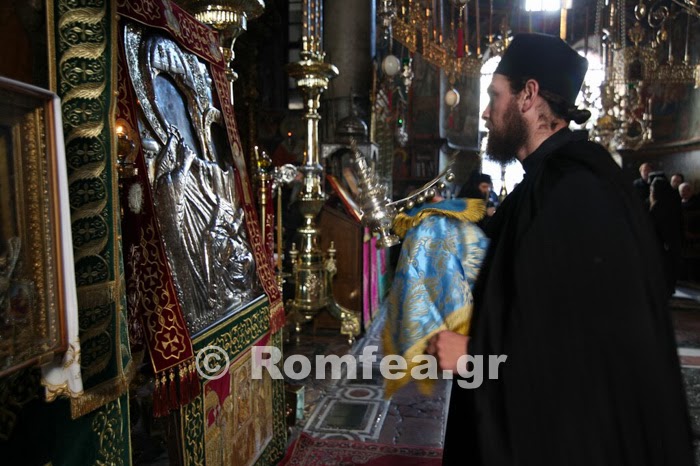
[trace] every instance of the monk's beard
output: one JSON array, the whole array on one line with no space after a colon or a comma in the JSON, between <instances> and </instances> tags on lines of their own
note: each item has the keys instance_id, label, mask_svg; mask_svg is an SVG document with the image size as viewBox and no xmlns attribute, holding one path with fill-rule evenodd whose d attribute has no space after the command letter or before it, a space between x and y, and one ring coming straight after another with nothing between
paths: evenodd
<instances>
[{"instance_id":1,"label":"monk's beard","mask_svg":"<svg viewBox=\"0 0 700 466\"><path fill-rule=\"evenodd\" d=\"M501 128L492 127L489 131L488 135L486 152L488 157L493 160L502 164L507 164L513 162L519 149L524 145L527 139L527 130L524 118L520 113L514 100L506 112Z\"/></svg>"}]
</instances>

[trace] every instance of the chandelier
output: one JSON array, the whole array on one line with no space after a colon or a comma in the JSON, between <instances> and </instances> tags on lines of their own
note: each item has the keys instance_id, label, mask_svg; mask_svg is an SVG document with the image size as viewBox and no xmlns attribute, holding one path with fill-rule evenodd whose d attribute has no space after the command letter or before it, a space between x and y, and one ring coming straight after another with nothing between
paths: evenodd
<instances>
[{"instance_id":1,"label":"chandelier","mask_svg":"<svg viewBox=\"0 0 700 466\"><path fill-rule=\"evenodd\" d=\"M596 0L593 5L595 9L594 36L600 43L604 77L599 93L584 88L584 105L601 110L599 116L593 123L591 136L614 153L620 150L636 150L654 141L654 114L668 98L668 85L693 85L700 88L700 64L690 62L697 42L700 13L700 0ZM444 72L448 85L443 99L448 108L455 108L461 100L455 84L458 79L472 79L478 77L485 57L501 55L507 46L511 36L509 19L515 22L519 31L525 29L520 23L522 12L516 8L512 11L499 10L494 27L494 0L379 0L378 15L386 36L400 44L410 54L420 53L422 59ZM567 9L574 8L574 1L550 2L561 10L560 36L567 41ZM382 69L386 75L397 74L402 70L401 61L392 55L385 58ZM529 30L533 32L532 7L523 9L529 21ZM586 12L584 39L588 51L588 17ZM570 29L579 28L582 22L579 18ZM404 61L404 72L410 72ZM547 2L539 2L541 9Z\"/></svg>"},{"instance_id":2,"label":"chandelier","mask_svg":"<svg viewBox=\"0 0 700 466\"><path fill-rule=\"evenodd\" d=\"M698 3L693 0L673 1L684 4L685 8L672 8L670 2L639 0L634 6L631 27L627 18L631 12L624 0L599 0L596 10L596 35L600 38L605 75L601 88L602 113L595 123L592 133L593 139L610 149L613 153L619 150L636 150L653 141L653 108L655 100L659 99L658 89L671 84L694 84L697 88L700 65L693 66L690 62L691 17L697 14ZM684 32L682 47L678 34L670 34L680 30Z\"/></svg>"},{"instance_id":3,"label":"chandelier","mask_svg":"<svg viewBox=\"0 0 700 466\"><path fill-rule=\"evenodd\" d=\"M481 50L478 39L474 47L470 46L470 27L475 30L477 38L480 33L479 21L475 21L473 16L470 25L469 4L473 6L477 16L479 11L479 3L466 0L381 0L378 4L378 23L383 31L382 37L388 44L388 54L383 58L381 68L384 77L380 94L388 95L388 107L392 107L392 100L396 101L395 110L396 114L394 137L399 146L405 146L410 138L407 131L406 117L410 87L414 77L412 66L412 58L414 54L419 53L423 61L444 72L448 85L443 97L446 107L452 111L460 102L460 95L457 89L457 81L480 77L481 61ZM392 54L394 38L401 46L405 57L401 60ZM399 84L394 83L395 75L401 78ZM391 99L392 94L398 99ZM380 104L383 99L376 99Z\"/></svg>"},{"instance_id":4,"label":"chandelier","mask_svg":"<svg viewBox=\"0 0 700 466\"><path fill-rule=\"evenodd\" d=\"M688 15L691 15L700 18L700 2L696 0L682 0L684 1L676 0L672 0L674 3L684 9Z\"/></svg>"},{"instance_id":5,"label":"chandelier","mask_svg":"<svg viewBox=\"0 0 700 466\"><path fill-rule=\"evenodd\" d=\"M392 22L395 39L413 53L420 52L425 60L444 71L453 84L455 76L479 76L481 64L481 49L479 44L470 49L469 39L469 16L466 12L468 5L468 0L451 0L447 2L427 0L398 0ZM476 27L476 37L479 37L480 24L477 20L472 27ZM478 19L479 7L478 2L472 2Z\"/></svg>"}]
</instances>

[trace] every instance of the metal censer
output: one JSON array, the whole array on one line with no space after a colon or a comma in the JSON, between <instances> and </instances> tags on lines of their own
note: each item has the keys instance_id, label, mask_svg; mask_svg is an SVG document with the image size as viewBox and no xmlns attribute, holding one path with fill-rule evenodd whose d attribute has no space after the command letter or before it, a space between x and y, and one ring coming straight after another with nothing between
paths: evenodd
<instances>
[{"instance_id":1,"label":"metal censer","mask_svg":"<svg viewBox=\"0 0 700 466\"><path fill-rule=\"evenodd\" d=\"M352 140L351 149L354 155L353 162L353 168L357 177L360 190L359 204L363 214L362 223L369 228L373 233L378 235L377 245L381 248L390 247L399 243L399 237L391 232L393 221L397 214L432 199L438 191L445 188L445 184L442 180L449 182L455 180L450 165L436 177L408 196L396 201L391 201L387 194L387 187L379 182L374 172L363 155L358 149L356 142Z\"/></svg>"}]
</instances>

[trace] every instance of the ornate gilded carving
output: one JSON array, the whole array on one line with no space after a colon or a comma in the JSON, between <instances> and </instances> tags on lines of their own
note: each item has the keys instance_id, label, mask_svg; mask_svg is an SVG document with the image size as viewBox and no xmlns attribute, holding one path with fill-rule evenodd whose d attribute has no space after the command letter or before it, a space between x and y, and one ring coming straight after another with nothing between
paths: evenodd
<instances>
[{"instance_id":1,"label":"ornate gilded carving","mask_svg":"<svg viewBox=\"0 0 700 466\"><path fill-rule=\"evenodd\" d=\"M658 65L657 52L651 48L643 47L627 47L618 51L613 57L613 66L612 81L617 84L624 84L631 80L642 81L649 81L653 80L655 71ZM637 76L630 76L631 69L638 68Z\"/></svg>"},{"instance_id":2,"label":"ornate gilded carving","mask_svg":"<svg viewBox=\"0 0 700 466\"><path fill-rule=\"evenodd\" d=\"M455 53L457 49L457 44L454 38L454 18L452 18L451 29L451 34L447 34L448 26L443 26L446 36L443 41L442 32L435 30L433 19L418 1L409 1L407 6L403 5L390 17L391 29L391 37L405 47L412 53L420 52L424 60L445 71L448 76L458 76L479 77L482 63L478 56L471 56L467 53L463 54L459 52ZM460 18L463 13L461 9Z\"/></svg>"},{"instance_id":3,"label":"ornate gilded carving","mask_svg":"<svg viewBox=\"0 0 700 466\"><path fill-rule=\"evenodd\" d=\"M20 367L28 361L52 350L60 340L58 329L59 303L56 298L55 268L56 246L54 236L56 227L49 212L51 174L49 170L49 157L43 126L45 119L43 105L30 110L8 107L3 110L25 113L18 120L4 114L0 119L4 127L0 133L0 196L3 224L0 233L0 374ZM4 88L0 92L0 98L6 101L17 97L11 90Z\"/></svg>"},{"instance_id":4,"label":"ornate gilded carving","mask_svg":"<svg viewBox=\"0 0 700 466\"><path fill-rule=\"evenodd\" d=\"M396 40L407 48L410 52L415 53L417 50L417 34L415 30L415 27L410 24L394 18L393 25L393 36Z\"/></svg>"}]
</instances>

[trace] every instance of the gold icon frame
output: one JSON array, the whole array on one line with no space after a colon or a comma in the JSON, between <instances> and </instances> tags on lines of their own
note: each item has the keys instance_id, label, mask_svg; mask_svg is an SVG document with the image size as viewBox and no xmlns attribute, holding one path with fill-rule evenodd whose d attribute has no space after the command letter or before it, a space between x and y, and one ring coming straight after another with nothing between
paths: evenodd
<instances>
[{"instance_id":1,"label":"gold icon frame","mask_svg":"<svg viewBox=\"0 0 700 466\"><path fill-rule=\"evenodd\" d=\"M28 84L0 77L0 377L25 367L46 364L67 349L66 317L69 306L75 306L75 287L66 172L59 99L54 93Z\"/></svg>"}]
</instances>

